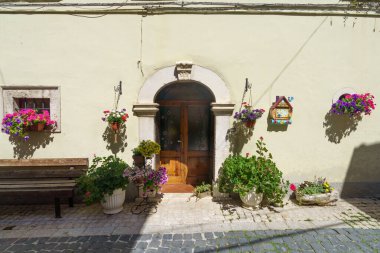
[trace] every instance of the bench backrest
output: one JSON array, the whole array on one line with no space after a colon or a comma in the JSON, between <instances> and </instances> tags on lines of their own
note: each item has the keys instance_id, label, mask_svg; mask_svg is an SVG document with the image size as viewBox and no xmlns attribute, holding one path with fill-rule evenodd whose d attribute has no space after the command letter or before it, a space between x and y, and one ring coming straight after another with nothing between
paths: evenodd
<instances>
[{"instance_id":1,"label":"bench backrest","mask_svg":"<svg viewBox=\"0 0 380 253\"><path fill-rule=\"evenodd\" d=\"M68 178L72 179L77 178L84 174L88 168L88 158L61 158L59 159L23 159L19 160L11 159L0 159L0 180L25 179L30 179L31 180L39 178L47 178L45 179L54 178Z\"/></svg>"}]
</instances>

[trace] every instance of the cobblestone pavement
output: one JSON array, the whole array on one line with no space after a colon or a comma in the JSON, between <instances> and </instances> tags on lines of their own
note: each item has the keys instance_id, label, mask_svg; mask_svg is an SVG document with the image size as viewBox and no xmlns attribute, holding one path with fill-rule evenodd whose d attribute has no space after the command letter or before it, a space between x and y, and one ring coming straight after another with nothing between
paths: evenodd
<instances>
[{"instance_id":1,"label":"cobblestone pavement","mask_svg":"<svg viewBox=\"0 0 380 253\"><path fill-rule=\"evenodd\" d=\"M55 237L28 238L18 239L0 239L0 247L5 253L20 252L318 252L378 252L380 248L380 229L358 229L348 228L346 229L295 230L271 230L220 232L213 232L185 234L151 234L99 236Z\"/></svg>"},{"instance_id":2,"label":"cobblestone pavement","mask_svg":"<svg viewBox=\"0 0 380 253\"><path fill-rule=\"evenodd\" d=\"M209 252L224 250L234 252L254 250L272 252L305 252L309 251L324 252L346 251L359 252L378 252L380 248L379 242L380 218L380 202L379 198L339 200L332 206L299 206L290 201L282 208L266 208L255 210L241 207L240 202L232 200L215 202L210 198L198 200L185 194L166 194L149 212L136 215L130 211L137 203L127 203L121 213L113 215L104 215L99 205L86 206L78 205L72 208L62 206L62 219L54 219L54 205L0 206L0 252L23 252L27 249L43 252L42 248L62 252L72 249L78 253L82 246L85 253L90 246L100 253L116 248L110 252L131 251L132 244L137 250L148 246L157 245L149 251L163 249L166 253L171 246L173 251L192 249L202 251L207 247Z\"/></svg>"}]
</instances>

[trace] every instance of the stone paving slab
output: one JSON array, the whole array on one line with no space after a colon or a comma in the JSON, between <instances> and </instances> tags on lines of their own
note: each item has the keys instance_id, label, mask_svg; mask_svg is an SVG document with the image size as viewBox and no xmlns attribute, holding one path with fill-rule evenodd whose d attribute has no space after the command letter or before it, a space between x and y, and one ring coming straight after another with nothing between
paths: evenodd
<instances>
[{"instance_id":1,"label":"stone paving slab","mask_svg":"<svg viewBox=\"0 0 380 253\"><path fill-rule=\"evenodd\" d=\"M108 236L104 235L92 236L58 237L16 238L0 239L0 251L6 253L31 252L318 252L379 252L380 248L380 229L366 229L345 228L341 229L321 229L299 230L267 230L193 233L179 234L181 233L170 233L114 235Z\"/></svg>"},{"instance_id":2,"label":"stone paving slab","mask_svg":"<svg viewBox=\"0 0 380 253\"><path fill-rule=\"evenodd\" d=\"M129 234L154 233L190 233L214 231L253 230L275 230L329 228L355 228L380 229L380 199L360 199L340 200L333 206L298 206L289 200L283 208L264 208L256 210L242 207L240 201L230 200L215 202L210 198L197 199L188 194L165 194L161 201L157 203L155 207L151 209L152 213L143 213L139 215L132 214L131 209L137 203L127 203L121 213L113 215L106 215L102 213L102 208L96 204L91 206L77 205L72 208L62 206L62 219L54 219L53 205L38 205L0 206L0 238L31 237L63 236Z\"/></svg>"}]
</instances>

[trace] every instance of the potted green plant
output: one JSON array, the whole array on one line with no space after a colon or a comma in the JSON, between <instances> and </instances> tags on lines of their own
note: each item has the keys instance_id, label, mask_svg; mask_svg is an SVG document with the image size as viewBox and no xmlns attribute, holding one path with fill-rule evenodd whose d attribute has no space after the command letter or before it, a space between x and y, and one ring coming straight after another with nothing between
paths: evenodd
<instances>
[{"instance_id":1,"label":"potted green plant","mask_svg":"<svg viewBox=\"0 0 380 253\"><path fill-rule=\"evenodd\" d=\"M321 177L312 181L314 182L309 181L305 181L297 187L294 183L290 185L290 189L295 192L296 199L300 205L326 205L337 200L337 196L333 193L334 189L327 181L326 178Z\"/></svg>"},{"instance_id":2,"label":"potted green plant","mask_svg":"<svg viewBox=\"0 0 380 253\"><path fill-rule=\"evenodd\" d=\"M247 153L245 157L239 155L229 156L224 162L220 173L219 184L219 190L222 192L231 192L238 193L244 204L253 207L258 207L265 196L269 204L278 205L282 205L284 196L286 195L289 182L282 179L282 173L276 166L270 153L267 155L268 151L262 137L256 142L256 143L258 156L251 156Z\"/></svg>"},{"instance_id":3,"label":"potted green plant","mask_svg":"<svg viewBox=\"0 0 380 253\"><path fill-rule=\"evenodd\" d=\"M96 202L100 202L103 207L103 212L107 214L114 214L122 211L125 198L125 191L129 179L123 176L124 171L128 165L121 159L115 156L110 156L106 157L95 157L92 162L92 164L85 175L81 176L77 181L80 192L84 194L84 200L87 205Z\"/></svg>"},{"instance_id":4,"label":"potted green plant","mask_svg":"<svg viewBox=\"0 0 380 253\"><path fill-rule=\"evenodd\" d=\"M194 192L197 198L203 198L209 196L211 196L212 187L211 184L207 184L204 182L202 182L202 184L195 187Z\"/></svg>"},{"instance_id":5,"label":"potted green plant","mask_svg":"<svg viewBox=\"0 0 380 253\"><path fill-rule=\"evenodd\" d=\"M138 147L133 150L134 154L136 153L141 155L148 159L152 158L154 154L159 154L160 152L160 145L157 143L151 140L144 140L139 143Z\"/></svg>"}]
</instances>

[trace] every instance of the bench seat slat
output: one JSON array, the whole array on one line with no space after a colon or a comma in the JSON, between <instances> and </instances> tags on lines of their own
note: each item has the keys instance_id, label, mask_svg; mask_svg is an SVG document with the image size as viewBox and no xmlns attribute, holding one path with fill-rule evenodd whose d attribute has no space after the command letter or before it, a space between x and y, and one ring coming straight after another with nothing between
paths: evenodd
<instances>
[{"instance_id":1,"label":"bench seat slat","mask_svg":"<svg viewBox=\"0 0 380 253\"><path fill-rule=\"evenodd\" d=\"M13 159L1 159L0 162L0 167L8 167L19 166L24 167L37 166L41 166L45 167L50 166L83 166L88 167L88 159L86 158L49 158L45 159L19 159L21 160Z\"/></svg>"},{"instance_id":2,"label":"bench seat slat","mask_svg":"<svg viewBox=\"0 0 380 253\"><path fill-rule=\"evenodd\" d=\"M22 169L15 167L15 168L4 170L3 171L0 167L0 178L3 179L14 179L41 178L77 178L84 174L86 170L84 169L62 169L56 170L58 169L42 168L42 167L37 169L33 168L34 169Z\"/></svg>"},{"instance_id":3,"label":"bench seat slat","mask_svg":"<svg viewBox=\"0 0 380 253\"><path fill-rule=\"evenodd\" d=\"M37 183L35 184L24 184L6 185L1 185L0 187L0 191L3 189L19 189L36 188L55 188L64 187L73 188L75 185L75 183L69 183L51 184L45 184Z\"/></svg>"},{"instance_id":4,"label":"bench seat slat","mask_svg":"<svg viewBox=\"0 0 380 253\"><path fill-rule=\"evenodd\" d=\"M63 180L58 179L58 180L45 179L41 180L33 178L34 179L26 180L1 180L0 178L0 189L3 185L7 185L24 184L31 184L35 183L42 184L51 184L70 183L75 183L75 180L61 179Z\"/></svg>"},{"instance_id":5,"label":"bench seat slat","mask_svg":"<svg viewBox=\"0 0 380 253\"><path fill-rule=\"evenodd\" d=\"M53 194L51 193L56 193L65 194L66 196L70 196L72 193L72 188L59 188L55 189L15 189L17 190L12 189L8 189L0 190L1 193L3 194L7 194L24 193L45 193L51 195Z\"/></svg>"}]
</instances>

